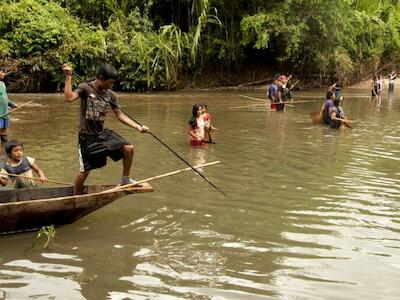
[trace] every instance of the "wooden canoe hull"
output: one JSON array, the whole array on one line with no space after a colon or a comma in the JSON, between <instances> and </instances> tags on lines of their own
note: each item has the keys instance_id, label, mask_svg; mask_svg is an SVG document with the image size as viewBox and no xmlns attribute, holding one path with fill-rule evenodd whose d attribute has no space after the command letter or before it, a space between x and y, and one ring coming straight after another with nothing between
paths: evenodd
<instances>
[{"instance_id":1,"label":"wooden canoe hull","mask_svg":"<svg viewBox=\"0 0 400 300\"><path fill-rule=\"evenodd\" d=\"M31 189L20 189L0 191L0 234L5 234L39 229L43 226L69 224L127 194L149 192L154 190L148 183L144 183L141 187L134 187L128 190L117 191L108 193L102 193L102 191L115 187L102 185L84 187L87 194L79 195L72 195L72 187L41 188Z\"/></svg>"}]
</instances>

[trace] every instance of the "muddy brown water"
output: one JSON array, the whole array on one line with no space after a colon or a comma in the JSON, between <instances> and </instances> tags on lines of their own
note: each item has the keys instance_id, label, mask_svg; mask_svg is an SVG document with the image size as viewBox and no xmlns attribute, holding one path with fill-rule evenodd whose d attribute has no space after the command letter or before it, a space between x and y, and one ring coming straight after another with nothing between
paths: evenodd
<instances>
[{"instance_id":1,"label":"muddy brown water","mask_svg":"<svg viewBox=\"0 0 400 300\"><path fill-rule=\"evenodd\" d=\"M316 101L295 104L283 113L270 112L263 106L228 109L232 107L263 103L238 96L242 94L259 98L264 96L262 92L229 92L120 94L122 106L192 164L221 160L221 164L204 169L204 174L228 194L224 198L198 176L191 172L153 182L154 192L124 197L70 225L57 228L55 238L48 249L42 249L34 233L0 236L0 299L397 299L399 294L400 202L400 91L389 99L384 93L381 103L371 102L368 90L343 90L345 113L355 119L354 129L334 130L311 124L308 113L321 105L324 91L296 92L297 99ZM9 137L22 139L26 154L34 157L49 179L71 182L77 169L77 145L78 103L65 103L61 95L37 94L9 95L20 104L36 98L38 103L14 113ZM123 125L110 112L106 124L135 145L134 177L139 180L186 166L150 136L141 134ZM214 135L215 144L193 149L188 145L187 122L194 102L206 102L211 113L213 125L219 129ZM92 172L87 184L118 183L122 168L121 163L110 162L105 168Z\"/></svg>"}]
</instances>

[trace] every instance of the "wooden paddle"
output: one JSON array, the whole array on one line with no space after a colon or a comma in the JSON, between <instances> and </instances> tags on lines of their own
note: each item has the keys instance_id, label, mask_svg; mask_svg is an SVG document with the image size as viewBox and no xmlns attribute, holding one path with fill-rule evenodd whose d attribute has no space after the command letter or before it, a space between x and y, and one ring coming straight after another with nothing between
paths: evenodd
<instances>
[{"instance_id":1,"label":"wooden paddle","mask_svg":"<svg viewBox=\"0 0 400 300\"><path fill-rule=\"evenodd\" d=\"M27 176L14 174L10 173L6 174L2 174L4 175L8 175L9 176L22 178L34 180L38 181L42 181L41 179L35 177L31 177ZM69 183L58 181L47 179L43 181L47 182L57 184L63 185L74 186L74 184L70 183Z\"/></svg>"},{"instance_id":2,"label":"wooden paddle","mask_svg":"<svg viewBox=\"0 0 400 300\"><path fill-rule=\"evenodd\" d=\"M109 189L102 192L100 193L107 193L114 192L137 186L143 183L147 182L166 177L178 174L184 172L192 170L192 169L193 168L190 167L178 170L166 173L165 173L161 175L150 177L146 179L141 180L134 183L115 187L116 188ZM207 163L195 166L192 166L196 169L213 165L218 164L221 162L219 161L215 161L213 162Z\"/></svg>"},{"instance_id":3,"label":"wooden paddle","mask_svg":"<svg viewBox=\"0 0 400 300\"><path fill-rule=\"evenodd\" d=\"M15 111L28 104L37 100L38 99L35 99L31 100L25 103L20 105L16 108L12 109L6 113L5 113L1 115L0 114L0 118L1 118Z\"/></svg>"}]
</instances>

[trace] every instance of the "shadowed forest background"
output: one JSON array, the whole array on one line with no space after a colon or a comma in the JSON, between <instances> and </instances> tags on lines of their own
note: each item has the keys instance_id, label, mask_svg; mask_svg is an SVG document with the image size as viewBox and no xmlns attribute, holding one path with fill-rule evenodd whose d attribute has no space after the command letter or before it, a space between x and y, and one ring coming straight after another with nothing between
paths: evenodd
<instances>
[{"instance_id":1,"label":"shadowed forest background","mask_svg":"<svg viewBox=\"0 0 400 300\"><path fill-rule=\"evenodd\" d=\"M2 0L0 6L0 64L8 67L9 75L6 80L10 91L27 92L45 92L61 90L64 78L56 59L72 64L76 72L87 79L93 78L97 66L102 62L112 63L119 70L119 80L117 90L133 91L166 90L195 86L224 86L268 78L274 71L294 74L315 83L329 82L333 78L339 78L345 83L353 83L370 76L375 72L397 69L397 65L400 60L400 1L386 0L245 0L147 0L143 1L115 0Z\"/></svg>"}]
</instances>

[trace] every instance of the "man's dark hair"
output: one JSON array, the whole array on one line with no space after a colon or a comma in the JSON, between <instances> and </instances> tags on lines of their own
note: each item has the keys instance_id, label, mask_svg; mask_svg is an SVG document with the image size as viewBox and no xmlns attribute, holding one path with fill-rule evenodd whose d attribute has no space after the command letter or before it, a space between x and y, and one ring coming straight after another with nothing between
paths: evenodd
<instances>
[{"instance_id":1,"label":"man's dark hair","mask_svg":"<svg viewBox=\"0 0 400 300\"><path fill-rule=\"evenodd\" d=\"M103 80L114 79L118 78L117 77L117 71L113 65L109 64L102 64L97 70L96 77Z\"/></svg>"},{"instance_id":2,"label":"man's dark hair","mask_svg":"<svg viewBox=\"0 0 400 300\"><path fill-rule=\"evenodd\" d=\"M20 141L16 140L11 140L7 142L6 142L5 146L5 150L8 157L11 158L11 153L13 148L19 146L23 147L23 145Z\"/></svg>"},{"instance_id":3,"label":"man's dark hair","mask_svg":"<svg viewBox=\"0 0 400 300\"><path fill-rule=\"evenodd\" d=\"M3 66L0 66L0 73L1 71L5 72L6 70L7 69Z\"/></svg>"}]
</instances>

